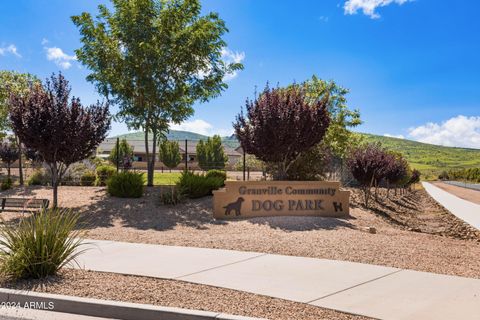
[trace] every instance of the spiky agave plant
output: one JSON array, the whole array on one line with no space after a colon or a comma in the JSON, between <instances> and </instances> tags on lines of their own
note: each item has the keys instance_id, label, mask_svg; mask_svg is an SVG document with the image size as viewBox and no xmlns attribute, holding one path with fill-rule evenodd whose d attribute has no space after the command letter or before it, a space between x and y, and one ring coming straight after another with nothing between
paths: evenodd
<instances>
[{"instance_id":1,"label":"spiky agave plant","mask_svg":"<svg viewBox=\"0 0 480 320\"><path fill-rule=\"evenodd\" d=\"M3 221L0 227L0 271L4 276L15 279L26 278L33 278L37 279L56 274L61 268L71 263L76 263L76 258L86 250L80 250L82 243L80 238L83 231L75 229L79 221L80 215L68 209L53 208L44 210L21 219L18 224L8 224Z\"/></svg>"}]
</instances>

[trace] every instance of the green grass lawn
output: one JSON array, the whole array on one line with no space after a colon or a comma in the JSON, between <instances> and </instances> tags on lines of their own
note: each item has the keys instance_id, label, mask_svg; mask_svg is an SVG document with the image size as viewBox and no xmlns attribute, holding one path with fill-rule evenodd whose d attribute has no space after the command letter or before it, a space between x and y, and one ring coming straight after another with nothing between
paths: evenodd
<instances>
[{"instance_id":1,"label":"green grass lawn","mask_svg":"<svg viewBox=\"0 0 480 320\"><path fill-rule=\"evenodd\" d=\"M172 185L176 184L179 179L182 173L178 172L173 172L171 173L167 172L163 173L159 172L155 172L154 175L154 185Z\"/></svg>"}]
</instances>

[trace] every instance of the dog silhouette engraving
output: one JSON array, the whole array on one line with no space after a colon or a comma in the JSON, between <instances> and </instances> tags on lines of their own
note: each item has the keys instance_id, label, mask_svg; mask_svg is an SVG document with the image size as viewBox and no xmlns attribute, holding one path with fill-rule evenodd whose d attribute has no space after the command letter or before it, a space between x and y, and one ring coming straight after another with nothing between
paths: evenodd
<instances>
[{"instance_id":1,"label":"dog silhouette engraving","mask_svg":"<svg viewBox=\"0 0 480 320\"><path fill-rule=\"evenodd\" d=\"M243 202L245 201L243 197L239 197L235 202L230 203L223 207L225 210L225 215L231 215L229 214L233 211L235 211L235 215L237 216L241 215L241 207Z\"/></svg>"}]
</instances>

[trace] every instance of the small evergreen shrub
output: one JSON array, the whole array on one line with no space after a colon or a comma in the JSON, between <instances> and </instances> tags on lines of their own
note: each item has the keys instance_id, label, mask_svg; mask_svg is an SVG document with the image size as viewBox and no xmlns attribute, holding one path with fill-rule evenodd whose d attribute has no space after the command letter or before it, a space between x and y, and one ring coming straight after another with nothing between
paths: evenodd
<instances>
[{"instance_id":1,"label":"small evergreen shrub","mask_svg":"<svg viewBox=\"0 0 480 320\"><path fill-rule=\"evenodd\" d=\"M102 165L97 167L96 172L96 177L95 184L98 186L106 186L106 183L109 178L116 173L116 168L112 166L108 165Z\"/></svg>"},{"instance_id":2,"label":"small evergreen shrub","mask_svg":"<svg viewBox=\"0 0 480 320\"><path fill-rule=\"evenodd\" d=\"M80 178L80 182L81 186L94 186L95 184L96 176L95 172L91 171L86 171Z\"/></svg>"},{"instance_id":3,"label":"small evergreen shrub","mask_svg":"<svg viewBox=\"0 0 480 320\"><path fill-rule=\"evenodd\" d=\"M223 178L215 177L209 177L202 175L196 174L190 171L184 171L181 176L179 181L177 184L177 189L181 195L190 198L198 198L213 194L212 191L221 188L224 184Z\"/></svg>"},{"instance_id":4,"label":"small evergreen shrub","mask_svg":"<svg viewBox=\"0 0 480 320\"><path fill-rule=\"evenodd\" d=\"M215 169L211 169L213 170L208 170L205 176L208 178L213 177L217 177L223 179L224 181L228 178L227 177L226 171Z\"/></svg>"},{"instance_id":5,"label":"small evergreen shrub","mask_svg":"<svg viewBox=\"0 0 480 320\"><path fill-rule=\"evenodd\" d=\"M160 202L164 205L176 205L176 204L180 203L181 199L182 199L181 195L177 190L175 187L167 187L163 189L162 190L160 196Z\"/></svg>"},{"instance_id":6,"label":"small evergreen shrub","mask_svg":"<svg viewBox=\"0 0 480 320\"><path fill-rule=\"evenodd\" d=\"M10 224L4 223L0 225L0 273L4 276L14 279L31 278L37 279L56 274L60 269L70 263L75 261L76 257L84 251L78 250L81 245L81 231L75 230L79 220L79 214L63 209L42 209L42 210L23 219L17 224Z\"/></svg>"},{"instance_id":7,"label":"small evergreen shrub","mask_svg":"<svg viewBox=\"0 0 480 320\"><path fill-rule=\"evenodd\" d=\"M44 173L40 170L36 170L29 178L27 181L27 185L44 185L45 183L45 177Z\"/></svg>"},{"instance_id":8,"label":"small evergreen shrub","mask_svg":"<svg viewBox=\"0 0 480 320\"><path fill-rule=\"evenodd\" d=\"M107 192L111 195L116 197L127 198L138 198L143 196L144 190L144 183L145 181L143 173L138 173L130 171L123 171L125 172L116 173L111 176L107 181Z\"/></svg>"},{"instance_id":9,"label":"small evergreen shrub","mask_svg":"<svg viewBox=\"0 0 480 320\"><path fill-rule=\"evenodd\" d=\"M11 178L7 178L3 180L0 185L0 189L3 191L8 190L12 188L13 182Z\"/></svg>"}]
</instances>

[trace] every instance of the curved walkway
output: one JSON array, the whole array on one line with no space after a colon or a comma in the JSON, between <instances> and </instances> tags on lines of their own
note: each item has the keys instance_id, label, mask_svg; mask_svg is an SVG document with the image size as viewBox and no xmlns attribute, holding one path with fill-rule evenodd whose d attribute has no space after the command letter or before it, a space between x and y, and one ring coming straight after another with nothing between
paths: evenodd
<instances>
[{"instance_id":1,"label":"curved walkway","mask_svg":"<svg viewBox=\"0 0 480 320\"><path fill-rule=\"evenodd\" d=\"M480 230L480 205L464 200L445 191L427 182L422 182L425 189L435 200L449 211L456 216L469 224L474 227Z\"/></svg>"},{"instance_id":2,"label":"curved walkway","mask_svg":"<svg viewBox=\"0 0 480 320\"><path fill-rule=\"evenodd\" d=\"M91 240L87 246L91 249L79 257L79 268L90 270L171 279L232 289L269 296L381 319L477 319L480 314L480 279L465 278L380 266L341 261L224 250Z\"/></svg>"}]
</instances>

